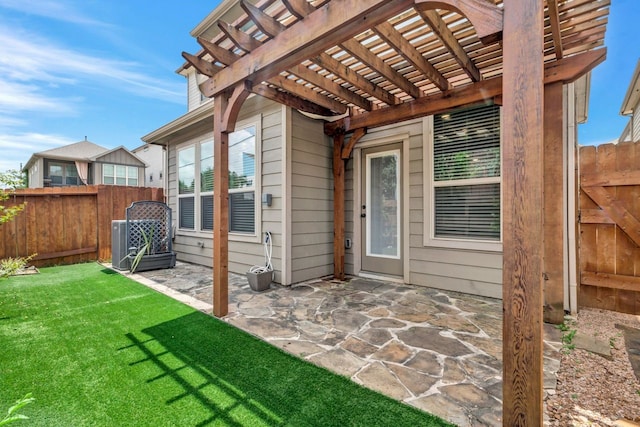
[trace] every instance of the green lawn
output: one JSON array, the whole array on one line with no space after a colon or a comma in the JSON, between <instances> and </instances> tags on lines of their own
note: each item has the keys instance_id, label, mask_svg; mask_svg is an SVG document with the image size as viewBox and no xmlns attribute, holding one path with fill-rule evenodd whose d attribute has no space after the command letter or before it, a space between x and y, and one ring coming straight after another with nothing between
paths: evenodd
<instances>
[{"instance_id":1,"label":"green lawn","mask_svg":"<svg viewBox=\"0 0 640 427\"><path fill-rule=\"evenodd\" d=\"M10 404L30 391L37 400L20 411L31 418L14 426L170 426L230 425L235 426L285 425L298 426L434 426L449 425L434 417L359 386L351 381L289 355L223 322L201 313L96 264L92 263L42 269L39 275L15 277L0 281L0 420Z\"/></svg>"}]
</instances>

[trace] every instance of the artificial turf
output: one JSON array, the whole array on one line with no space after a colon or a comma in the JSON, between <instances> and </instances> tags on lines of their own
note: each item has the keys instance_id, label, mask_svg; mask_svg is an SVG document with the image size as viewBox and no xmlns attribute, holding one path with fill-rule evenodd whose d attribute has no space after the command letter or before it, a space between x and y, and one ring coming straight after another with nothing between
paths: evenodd
<instances>
[{"instance_id":1,"label":"artificial turf","mask_svg":"<svg viewBox=\"0 0 640 427\"><path fill-rule=\"evenodd\" d=\"M36 275L14 277L0 281L0 416L16 400L30 391L37 400L20 411L30 418L24 425L35 426L189 426L212 425L248 426L449 426L442 420L360 386L345 378L296 358L234 327L182 304L94 263L70 266L46 268Z\"/></svg>"}]
</instances>

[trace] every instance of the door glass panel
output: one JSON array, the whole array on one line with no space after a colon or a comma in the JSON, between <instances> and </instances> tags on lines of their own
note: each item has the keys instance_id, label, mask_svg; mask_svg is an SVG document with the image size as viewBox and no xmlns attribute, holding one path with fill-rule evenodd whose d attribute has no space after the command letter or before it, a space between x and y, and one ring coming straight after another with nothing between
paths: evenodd
<instances>
[{"instance_id":1,"label":"door glass panel","mask_svg":"<svg viewBox=\"0 0 640 427\"><path fill-rule=\"evenodd\" d=\"M366 225L368 238L367 243L367 255L389 258L400 258L400 196L399 149L382 153L375 153L367 156L367 188Z\"/></svg>"}]
</instances>

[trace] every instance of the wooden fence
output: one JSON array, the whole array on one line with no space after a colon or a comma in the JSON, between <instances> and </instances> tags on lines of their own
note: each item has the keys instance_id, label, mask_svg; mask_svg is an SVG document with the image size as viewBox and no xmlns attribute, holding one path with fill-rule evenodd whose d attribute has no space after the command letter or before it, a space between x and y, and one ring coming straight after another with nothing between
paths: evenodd
<instances>
[{"instance_id":1,"label":"wooden fence","mask_svg":"<svg viewBox=\"0 0 640 427\"><path fill-rule=\"evenodd\" d=\"M29 189L17 190L4 205L10 206L26 202L26 208L15 219L0 226L0 259L9 257L37 255L32 262L36 266L67 264L97 260L111 260L111 221L125 219L125 210L133 201L144 200L164 201L163 189L158 188L93 185L88 186Z\"/></svg>"},{"instance_id":2,"label":"wooden fence","mask_svg":"<svg viewBox=\"0 0 640 427\"><path fill-rule=\"evenodd\" d=\"M580 148L580 256L580 278L579 306L607 309L625 313L640 314L640 142L634 143L607 144L596 147L590 146Z\"/></svg>"}]
</instances>

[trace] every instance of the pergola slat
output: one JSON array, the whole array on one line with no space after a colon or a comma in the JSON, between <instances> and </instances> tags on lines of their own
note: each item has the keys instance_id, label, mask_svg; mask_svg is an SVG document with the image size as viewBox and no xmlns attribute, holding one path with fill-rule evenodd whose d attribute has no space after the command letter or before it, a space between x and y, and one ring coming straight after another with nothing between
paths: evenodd
<instances>
[{"instance_id":1,"label":"pergola slat","mask_svg":"<svg viewBox=\"0 0 640 427\"><path fill-rule=\"evenodd\" d=\"M253 81L264 81L297 64L308 58L317 56L330 46L334 46L371 26L381 22L411 6L411 0L343 0L343 7L338 8L327 5L315 11L304 19L304 23L298 22L276 37L253 51L251 56L242 58L207 81L205 87L210 95L214 96L241 81L247 79Z\"/></svg>"},{"instance_id":2,"label":"pergola slat","mask_svg":"<svg viewBox=\"0 0 640 427\"><path fill-rule=\"evenodd\" d=\"M471 79L476 82L481 80L482 76L480 71L474 63L469 57L454 35L436 11L432 10L421 10L420 14L449 51L450 51L454 58Z\"/></svg>"}]
</instances>

